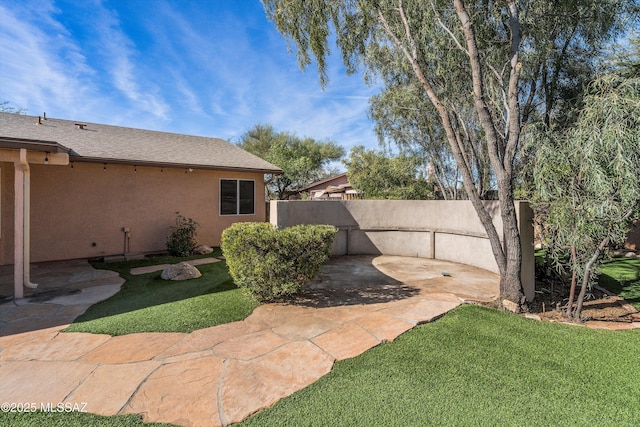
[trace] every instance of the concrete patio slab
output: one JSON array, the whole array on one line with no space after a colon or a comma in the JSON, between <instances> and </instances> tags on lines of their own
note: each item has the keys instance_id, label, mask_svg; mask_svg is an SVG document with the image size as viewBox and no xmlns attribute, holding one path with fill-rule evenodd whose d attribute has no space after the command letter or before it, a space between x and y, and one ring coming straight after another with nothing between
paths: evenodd
<instances>
[{"instance_id":1,"label":"concrete patio slab","mask_svg":"<svg viewBox=\"0 0 640 427\"><path fill-rule=\"evenodd\" d=\"M72 260L61 262L50 262L33 264L31 268L32 281L38 284L38 288L34 289L25 288L25 299L13 300L13 266L0 266L0 337L53 327L63 329L90 306L118 292L124 281L115 271L94 269L86 260Z\"/></svg>"},{"instance_id":2,"label":"concrete patio slab","mask_svg":"<svg viewBox=\"0 0 640 427\"><path fill-rule=\"evenodd\" d=\"M116 294L120 289L121 285L110 284L112 285L102 285L83 289L79 294L72 294L53 298L47 302L50 304L54 304L67 306L68 305L78 305L93 304L97 301L102 301Z\"/></svg>"},{"instance_id":3,"label":"concrete patio slab","mask_svg":"<svg viewBox=\"0 0 640 427\"><path fill-rule=\"evenodd\" d=\"M156 264L158 265L153 265L141 267L132 268L129 273L132 275L138 275L151 273L161 271L163 270L171 264Z\"/></svg>"},{"instance_id":4,"label":"concrete patio slab","mask_svg":"<svg viewBox=\"0 0 640 427\"><path fill-rule=\"evenodd\" d=\"M164 270L170 264L159 264L155 265L133 268L129 271L131 275L138 275L150 273ZM217 258L213 257L207 257L209 258L193 259L195 260L185 261L189 264L194 266L220 262L221 260Z\"/></svg>"}]
</instances>

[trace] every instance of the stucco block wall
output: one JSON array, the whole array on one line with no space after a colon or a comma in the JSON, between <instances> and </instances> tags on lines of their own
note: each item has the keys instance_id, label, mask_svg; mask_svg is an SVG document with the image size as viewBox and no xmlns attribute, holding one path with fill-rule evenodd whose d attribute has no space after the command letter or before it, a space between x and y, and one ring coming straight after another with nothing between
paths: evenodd
<instances>
[{"instance_id":1,"label":"stucco block wall","mask_svg":"<svg viewBox=\"0 0 640 427\"><path fill-rule=\"evenodd\" d=\"M0 265L9 264L13 264L14 226L14 167L13 163L8 163L0 162L0 254Z\"/></svg>"},{"instance_id":2,"label":"stucco block wall","mask_svg":"<svg viewBox=\"0 0 640 427\"><path fill-rule=\"evenodd\" d=\"M640 251L640 219L635 219L632 226L631 230L626 234L625 248L634 251Z\"/></svg>"},{"instance_id":3,"label":"stucco block wall","mask_svg":"<svg viewBox=\"0 0 640 427\"><path fill-rule=\"evenodd\" d=\"M271 201L270 221L279 228L302 224L329 224L337 226L339 230L333 249L334 255L358 254L380 254L434 258L471 265L498 273L498 269L485 231L470 201L402 201L380 200L355 200L349 201ZM522 279L527 299L533 301L535 284L533 240L532 212L527 202L515 202L520 228L523 255L522 268ZM485 201L485 205L490 213L494 224L499 234L503 233L498 201Z\"/></svg>"},{"instance_id":4,"label":"stucco block wall","mask_svg":"<svg viewBox=\"0 0 640 427\"><path fill-rule=\"evenodd\" d=\"M31 261L35 262L122 254L125 250L124 226L130 229L129 252L149 252L165 250L169 227L175 224L175 212L179 211L182 215L199 223L197 239L199 243L219 245L222 231L236 221L265 221L265 207L263 174L231 171L196 170L189 172L185 169L108 164L106 168L101 164L76 162L68 166L31 165ZM220 216L219 211L219 199L220 178L255 180L255 215ZM0 260L2 264L13 264L13 164L2 164L2 219Z\"/></svg>"},{"instance_id":5,"label":"stucco block wall","mask_svg":"<svg viewBox=\"0 0 640 427\"><path fill-rule=\"evenodd\" d=\"M350 231L350 247L349 254L392 254L400 256L404 256L432 258L431 247L431 233L405 230L390 231L368 230L361 230L355 229Z\"/></svg>"}]
</instances>

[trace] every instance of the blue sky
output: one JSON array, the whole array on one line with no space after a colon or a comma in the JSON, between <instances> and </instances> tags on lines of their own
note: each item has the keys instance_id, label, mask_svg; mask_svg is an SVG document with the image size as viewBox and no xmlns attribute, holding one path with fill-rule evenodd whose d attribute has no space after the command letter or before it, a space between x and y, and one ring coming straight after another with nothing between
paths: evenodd
<instances>
[{"instance_id":1,"label":"blue sky","mask_svg":"<svg viewBox=\"0 0 640 427\"><path fill-rule=\"evenodd\" d=\"M298 68L296 56L288 51L286 41L266 18L260 0L78 0L74 1L38 0L0 0L0 101L9 101L11 106L26 108L31 116L46 113L50 117L223 138L236 143L247 129L258 123L271 123L277 130L288 131L322 140L331 140L348 149L356 145L378 147L372 123L367 117L368 99L376 90L365 85L360 75L347 76L337 53L329 61L329 86L322 91L314 64L303 72Z\"/></svg>"}]
</instances>

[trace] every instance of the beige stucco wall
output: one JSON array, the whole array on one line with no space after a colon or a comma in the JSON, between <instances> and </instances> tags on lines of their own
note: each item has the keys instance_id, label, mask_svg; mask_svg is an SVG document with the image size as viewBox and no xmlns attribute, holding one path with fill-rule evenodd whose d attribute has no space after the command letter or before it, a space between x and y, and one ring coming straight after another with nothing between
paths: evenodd
<instances>
[{"instance_id":1,"label":"beige stucco wall","mask_svg":"<svg viewBox=\"0 0 640 427\"><path fill-rule=\"evenodd\" d=\"M627 233L624 248L634 251L640 251L640 219L635 219L632 226L631 230Z\"/></svg>"},{"instance_id":2,"label":"beige stucco wall","mask_svg":"<svg viewBox=\"0 0 640 427\"><path fill-rule=\"evenodd\" d=\"M129 252L151 252L164 250L169 229L175 222L175 212L179 211L185 217L192 218L200 224L197 238L199 243L219 245L222 231L236 221L265 221L265 207L263 173L202 170L188 172L184 169L137 166L108 164L105 171L102 164L75 162L70 166L31 165L31 261L36 262L123 254L125 246L124 226L130 229ZM219 181L224 178L237 179L250 179L255 181L255 215L223 216L219 215ZM0 264L13 264L13 164L2 163L2 196L1 201Z\"/></svg>"},{"instance_id":3,"label":"beige stucco wall","mask_svg":"<svg viewBox=\"0 0 640 427\"><path fill-rule=\"evenodd\" d=\"M280 228L300 224L329 224L337 226L339 230L333 250L334 255L357 254L380 254L434 258L467 264L498 273L498 268L485 231L470 201L406 201L384 200L354 200L350 201L283 201L271 202L270 222ZM527 299L534 300L534 267L532 212L527 202L516 202L519 221L523 253L522 270L522 279ZM499 234L503 232L498 201L486 201L485 205L492 216L493 222Z\"/></svg>"},{"instance_id":4,"label":"beige stucco wall","mask_svg":"<svg viewBox=\"0 0 640 427\"><path fill-rule=\"evenodd\" d=\"M1 162L0 167L0 261L1 265L13 263L14 227L14 169L13 163L7 163Z\"/></svg>"}]
</instances>

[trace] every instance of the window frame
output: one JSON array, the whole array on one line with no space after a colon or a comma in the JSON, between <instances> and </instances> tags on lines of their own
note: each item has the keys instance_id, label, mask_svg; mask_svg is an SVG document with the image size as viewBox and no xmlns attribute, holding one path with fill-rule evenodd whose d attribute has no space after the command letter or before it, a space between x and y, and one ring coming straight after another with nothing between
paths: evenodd
<instances>
[{"instance_id":1,"label":"window frame","mask_svg":"<svg viewBox=\"0 0 640 427\"><path fill-rule=\"evenodd\" d=\"M226 178L220 178L219 183L219 216L252 216L256 215L256 179ZM223 213L222 209L223 205L222 200L223 196L223 192L222 187L224 181L235 181L236 186L235 191L236 204L235 209L235 213ZM241 182L251 182L253 190L251 195L252 205L252 213L240 213L241 203Z\"/></svg>"}]
</instances>

